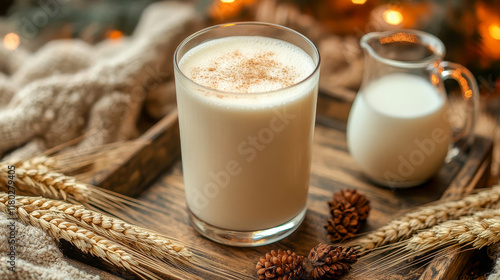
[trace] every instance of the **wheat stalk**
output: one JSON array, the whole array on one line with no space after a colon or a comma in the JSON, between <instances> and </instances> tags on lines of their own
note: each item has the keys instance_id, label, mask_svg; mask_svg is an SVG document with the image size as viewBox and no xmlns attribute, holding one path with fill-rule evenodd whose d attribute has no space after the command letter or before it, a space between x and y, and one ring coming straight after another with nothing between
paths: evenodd
<instances>
[{"instance_id":1,"label":"wheat stalk","mask_svg":"<svg viewBox=\"0 0 500 280\"><path fill-rule=\"evenodd\" d=\"M106 202L111 202L109 195L116 196L113 192L105 190L86 184L81 183L78 181L88 181L96 171L97 165L102 166L108 165L124 154L129 153L135 146L147 144L147 141L141 139L132 141L120 142L103 145L87 149L73 150L66 152L61 152L61 150L82 140L82 138L65 143L46 152L42 155L27 159L0 163L0 186L3 184L7 185L8 179L8 166L13 164L16 168L16 183L20 190L30 195L41 195L48 198L67 200L74 203L82 203L88 205L89 200L96 196L104 200L103 203L96 206L103 206L110 205ZM64 175L66 174L75 174L72 177ZM91 201L97 203L102 202L98 200ZM59 152L59 154L48 156L48 155ZM134 207L142 204L134 203ZM130 202L130 199L124 199ZM122 200L121 203L127 203Z\"/></svg>"},{"instance_id":2,"label":"wheat stalk","mask_svg":"<svg viewBox=\"0 0 500 280\"><path fill-rule=\"evenodd\" d=\"M446 221L424 230L412 236L410 239L397 242L385 248L379 249L380 253L393 252L383 256L377 254L365 256L370 260L369 265L355 270L354 273L357 277L371 278L378 273L392 273L432 259L437 256L441 256L450 253L450 251L462 249L467 246L477 249L500 242L500 209L491 209L489 210L479 211L467 216L462 217L458 219ZM415 259L415 258L423 255L426 257ZM406 263L408 259L413 259L408 263ZM453 247L459 245L461 247Z\"/></svg>"},{"instance_id":3,"label":"wheat stalk","mask_svg":"<svg viewBox=\"0 0 500 280\"><path fill-rule=\"evenodd\" d=\"M380 246L396 242L408 238L419 230L425 229L445 221L455 219L469 213L473 210L490 207L500 201L500 186L496 186L486 190L470 195L460 200L454 201L444 202L438 205L432 205L418 208L413 212L409 213L398 219L393 220L388 224L354 241L354 247L362 253Z\"/></svg>"},{"instance_id":4,"label":"wheat stalk","mask_svg":"<svg viewBox=\"0 0 500 280\"><path fill-rule=\"evenodd\" d=\"M246 273L242 273L233 270L224 263L225 257L215 255L211 253L195 249L195 247L154 232L127 223L121 220L129 220L145 225L157 224L155 217L164 210L148 203L88 184L79 183L78 180L91 178L93 173L101 167L108 165L129 150L131 145L143 144L144 140L97 147L75 152L63 153L53 156L43 156L12 162L16 167L16 177L14 181L20 194L42 195L53 199L28 197L18 195L15 199L18 212L35 213L43 213L43 217L62 227L62 231L57 231L58 235L52 234L55 239L64 239L59 235L63 235L74 245L81 250L103 258L108 258L107 263L113 257L117 266L126 268L143 279L163 279L158 274L168 275L172 277L180 276L184 279L202 279L198 275L207 275L220 279L253 279ZM129 259L139 263L140 267L132 266L126 262L118 263L119 258L104 252L97 246L88 247L92 242L98 244L107 244L112 249L119 248L125 260ZM0 189L7 189L8 177L2 175L7 174L8 163L0 161ZM0 193L0 210L10 213L7 194ZM92 240L71 239L65 229L70 228L80 236L94 237ZM122 219L120 220L98 213L103 210ZM47 223L32 220L33 225L40 227ZM23 210L34 208L36 212ZM65 176L67 172L75 177ZM71 203L60 201L54 199L62 199ZM29 223L29 219L25 219L25 223ZM50 151L46 155L54 153Z\"/></svg>"},{"instance_id":5,"label":"wheat stalk","mask_svg":"<svg viewBox=\"0 0 500 280\"><path fill-rule=\"evenodd\" d=\"M25 205L30 205L35 206L41 210L56 210L65 214L65 218L81 226L92 230L101 235L126 243L142 252L150 254L161 259L166 259L175 260L183 262L191 260L192 254L187 248L178 241L174 241L170 238L160 234L130 224L122 221L85 208L81 205L77 205L55 200L36 197L29 197L24 196L18 197L18 201ZM7 195L0 195L0 202L6 201Z\"/></svg>"},{"instance_id":6,"label":"wheat stalk","mask_svg":"<svg viewBox=\"0 0 500 280\"><path fill-rule=\"evenodd\" d=\"M9 197L6 193L0 193L0 211L12 215L12 204L16 208L17 215L22 222L35 226L47 232L56 240L63 239L68 241L83 252L92 254L117 267L126 269L143 279L164 279L165 275L175 279L202 279L192 273L208 275L225 279L252 279L248 276L232 270L225 265L214 261L210 258L204 257L204 253L196 251L193 255L188 248L179 242L162 235L86 209L82 206L40 197L18 196L14 199L15 203L11 202L13 196Z\"/></svg>"},{"instance_id":7,"label":"wheat stalk","mask_svg":"<svg viewBox=\"0 0 500 280\"><path fill-rule=\"evenodd\" d=\"M33 195L40 195L56 199L67 200L73 202L87 202L91 192L86 184L83 184L76 182L75 178L67 176L63 174L52 172L46 168L44 169L22 168L30 162L22 162L15 170L15 186L20 190ZM9 181L8 163L0 163L0 185L7 186ZM41 166L39 162L36 162L37 166Z\"/></svg>"},{"instance_id":8,"label":"wheat stalk","mask_svg":"<svg viewBox=\"0 0 500 280\"><path fill-rule=\"evenodd\" d=\"M183 272L164 265L145 255L141 254L107 238L60 217L58 210L44 210L34 204L25 205L22 201L16 199L15 204L17 216L22 222L39 228L50 234L54 239L58 240L62 239L67 241L83 252L91 254L116 267L128 270L143 279L162 279L164 274L177 279L181 279L187 275ZM7 213L10 212L8 200L6 194L0 194L0 211ZM49 207L50 201L44 201L45 208Z\"/></svg>"},{"instance_id":9,"label":"wheat stalk","mask_svg":"<svg viewBox=\"0 0 500 280\"><path fill-rule=\"evenodd\" d=\"M39 196L43 196L48 198L65 200L74 203L82 204L86 207L93 210L101 209L122 219L144 225L148 222L154 222L152 213L162 212L163 210L150 204L107 190L91 185L78 182L75 177L66 176L61 173L52 171L52 168L59 169L60 163L58 159L51 157L43 156L39 156L26 160L20 161L10 164L6 162L0 163L0 190L7 190L9 179L8 166L12 165L16 166L14 182L19 192L23 194ZM134 209L139 209L144 213L139 213Z\"/></svg>"},{"instance_id":10,"label":"wheat stalk","mask_svg":"<svg viewBox=\"0 0 500 280\"><path fill-rule=\"evenodd\" d=\"M61 148L46 152L55 163L49 168L57 173L69 174L73 175L77 180L86 182L91 180L95 174L95 173L104 169L111 165L122 164L121 160L128 157L136 149L149 143L149 141L140 138L135 140L118 142L92 147L72 149L68 151L61 151Z\"/></svg>"},{"instance_id":11,"label":"wheat stalk","mask_svg":"<svg viewBox=\"0 0 500 280\"><path fill-rule=\"evenodd\" d=\"M21 167L25 169L36 169L49 170L54 168L57 166L57 162L54 158L42 155L43 156L39 156L20 161L16 162L16 164L14 165Z\"/></svg>"},{"instance_id":12,"label":"wheat stalk","mask_svg":"<svg viewBox=\"0 0 500 280\"><path fill-rule=\"evenodd\" d=\"M472 247L477 249L494 244L500 241L500 208L499 209L491 210L477 212L470 216L463 217L457 220L452 220L444 222L429 229L419 233L409 239L405 249L411 251L426 252L450 243L457 244L471 245Z\"/></svg>"}]
</instances>

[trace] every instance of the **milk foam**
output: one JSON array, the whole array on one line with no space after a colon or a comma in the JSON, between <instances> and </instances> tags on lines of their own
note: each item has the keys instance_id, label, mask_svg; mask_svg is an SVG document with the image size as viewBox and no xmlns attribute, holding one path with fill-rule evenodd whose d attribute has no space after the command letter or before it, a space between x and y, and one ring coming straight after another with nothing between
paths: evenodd
<instances>
[{"instance_id":1,"label":"milk foam","mask_svg":"<svg viewBox=\"0 0 500 280\"><path fill-rule=\"evenodd\" d=\"M363 89L366 100L374 109L381 113L395 117L400 117L404 118L421 116L429 114L437 110L443 106L443 98L429 82L420 76L400 73L396 74L390 74L372 82Z\"/></svg>"},{"instance_id":2,"label":"milk foam","mask_svg":"<svg viewBox=\"0 0 500 280\"><path fill-rule=\"evenodd\" d=\"M271 91L291 86L305 79L314 71L315 65L311 57L297 46L281 40L258 36L234 36L205 42L193 48L184 55L179 63L181 71L192 80L203 86L225 92L242 93L257 93Z\"/></svg>"}]
</instances>

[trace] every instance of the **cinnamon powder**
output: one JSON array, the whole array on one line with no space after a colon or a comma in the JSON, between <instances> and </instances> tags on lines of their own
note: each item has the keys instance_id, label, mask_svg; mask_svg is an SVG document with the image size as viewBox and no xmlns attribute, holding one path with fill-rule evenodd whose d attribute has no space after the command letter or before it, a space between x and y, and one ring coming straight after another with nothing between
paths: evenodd
<instances>
[{"instance_id":1,"label":"cinnamon powder","mask_svg":"<svg viewBox=\"0 0 500 280\"><path fill-rule=\"evenodd\" d=\"M299 76L293 67L284 65L275 59L276 53L271 51L261 51L245 57L239 50L234 51L215 58L211 60L210 66L206 67L193 67L190 73L192 80L204 86L214 89L220 90L228 85L231 90L240 93L249 93L253 91L252 87L263 85L271 90L275 90L293 85Z\"/></svg>"}]
</instances>

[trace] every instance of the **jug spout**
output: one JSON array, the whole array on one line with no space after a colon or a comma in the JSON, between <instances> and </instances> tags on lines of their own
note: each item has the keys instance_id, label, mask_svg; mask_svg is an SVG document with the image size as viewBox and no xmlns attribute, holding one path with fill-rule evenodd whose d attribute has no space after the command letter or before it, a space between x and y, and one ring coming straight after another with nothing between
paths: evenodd
<instances>
[{"instance_id":1,"label":"jug spout","mask_svg":"<svg viewBox=\"0 0 500 280\"><path fill-rule=\"evenodd\" d=\"M415 30L400 30L396 31L376 32L369 33L363 36L360 42L361 46L365 52L365 55L390 66L402 68L423 68L436 61L440 61L444 57L445 51L444 46L440 40L434 36L430 34Z\"/></svg>"}]
</instances>

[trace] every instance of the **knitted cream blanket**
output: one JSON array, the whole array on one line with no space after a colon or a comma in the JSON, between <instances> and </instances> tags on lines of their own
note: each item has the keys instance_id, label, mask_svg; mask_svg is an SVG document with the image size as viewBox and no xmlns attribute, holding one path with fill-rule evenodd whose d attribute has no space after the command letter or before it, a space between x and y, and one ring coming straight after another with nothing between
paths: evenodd
<instances>
[{"instance_id":1,"label":"knitted cream blanket","mask_svg":"<svg viewBox=\"0 0 500 280\"><path fill-rule=\"evenodd\" d=\"M161 118L163 108L157 108L158 104L173 103L173 52L182 39L199 28L199 20L193 7L189 5L171 1L154 3L145 10L133 35L118 41L108 40L94 46L78 40L62 40L49 42L32 55L21 47L11 52L0 45L0 155L19 158L31 156L87 133L89 137L82 141L77 148L84 148L137 137L136 121L146 101L149 115Z\"/></svg>"},{"instance_id":2,"label":"knitted cream blanket","mask_svg":"<svg viewBox=\"0 0 500 280\"><path fill-rule=\"evenodd\" d=\"M173 103L173 52L182 39L200 27L200 22L192 6L174 2L158 2L145 9L134 35L118 42L104 42L93 47L79 40L54 41L47 44L32 55L21 49L12 52L0 47L0 155L10 153L9 157L28 157L87 133L91 134L74 149L80 149L134 137L137 118L145 102L150 103L149 114L161 117L164 107L154 107L162 103ZM11 222L5 214L0 214L0 279L100 279L95 275L91 275L70 265L59 250L55 241L42 230L16 222L15 235L15 272L11 272L9 235L11 231L8 226Z\"/></svg>"},{"instance_id":3,"label":"knitted cream blanket","mask_svg":"<svg viewBox=\"0 0 500 280\"><path fill-rule=\"evenodd\" d=\"M8 216L0 212L0 279L4 280L19 279L34 279L55 280L72 279L99 280L99 276L90 274L74 267L68 262L60 251L55 241L46 233L42 230L31 226L26 226L18 221L7 220ZM15 250L11 251L11 246L15 246ZM11 235L11 228L13 232Z\"/></svg>"}]
</instances>

